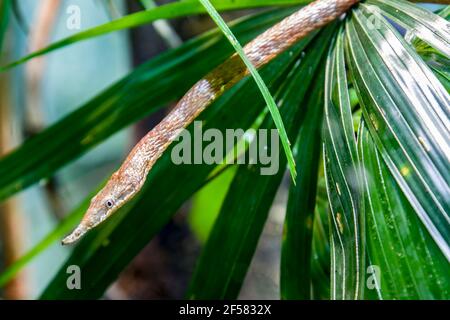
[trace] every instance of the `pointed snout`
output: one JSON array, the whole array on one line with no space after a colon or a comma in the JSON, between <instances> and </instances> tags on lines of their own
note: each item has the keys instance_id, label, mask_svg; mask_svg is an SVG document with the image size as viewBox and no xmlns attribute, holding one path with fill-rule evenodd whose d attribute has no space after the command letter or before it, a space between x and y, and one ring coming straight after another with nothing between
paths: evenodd
<instances>
[{"instance_id":1,"label":"pointed snout","mask_svg":"<svg viewBox=\"0 0 450 320\"><path fill-rule=\"evenodd\" d=\"M88 229L83 222L79 224L74 231L62 240L62 245L67 245L72 244L79 240L88 230Z\"/></svg>"}]
</instances>

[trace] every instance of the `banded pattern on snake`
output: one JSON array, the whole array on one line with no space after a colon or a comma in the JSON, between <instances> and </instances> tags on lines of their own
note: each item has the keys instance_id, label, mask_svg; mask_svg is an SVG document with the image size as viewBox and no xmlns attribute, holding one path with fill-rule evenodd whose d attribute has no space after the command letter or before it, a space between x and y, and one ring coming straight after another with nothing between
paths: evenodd
<instances>
[{"instance_id":1,"label":"banded pattern on snake","mask_svg":"<svg viewBox=\"0 0 450 320\"><path fill-rule=\"evenodd\" d=\"M91 203L82 220L75 230L62 241L63 244L70 244L82 237L85 233L99 224L110 216L139 192L143 185L150 170L166 149L176 138L180 130L186 127L208 106L225 91L236 83L249 73L247 68L238 55L236 53L196 83L182 98L171 112L156 126L140 140L127 157L119 169L113 174L104 187L97 195L92 198ZM306 35L332 21L340 16L360 0L316 0L283 20L254 39L244 47L244 52L252 64L257 68L266 64Z\"/></svg>"}]
</instances>

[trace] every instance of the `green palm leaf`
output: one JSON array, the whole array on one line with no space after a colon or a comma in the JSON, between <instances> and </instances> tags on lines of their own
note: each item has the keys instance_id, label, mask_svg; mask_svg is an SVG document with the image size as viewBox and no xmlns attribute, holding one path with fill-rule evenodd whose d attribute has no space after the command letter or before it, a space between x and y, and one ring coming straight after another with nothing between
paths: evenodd
<instances>
[{"instance_id":1,"label":"green palm leaf","mask_svg":"<svg viewBox=\"0 0 450 320\"><path fill-rule=\"evenodd\" d=\"M359 132L358 144L361 161L365 169L363 173L366 199L365 204L367 227L367 251L370 263L369 269L372 276L374 272L379 272L378 277L373 277L374 283L370 282L367 291L374 290L380 299L448 299L450 295L450 282L448 278L448 261L434 242L398 186L394 178L383 161L364 123L363 123Z\"/></svg>"},{"instance_id":2,"label":"green palm leaf","mask_svg":"<svg viewBox=\"0 0 450 320\"><path fill-rule=\"evenodd\" d=\"M352 18L347 25L347 33L348 60L363 112L368 127L384 160L412 206L446 257L450 260L450 219L448 215L450 211L450 169L448 156L450 146L448 109L450 105L449 95L427 66L378 12L370 11L362 4L359 9L353 11ZM377 28L369 28L367 22L368 16L377 18Z\"/></svg>"}]
</instances>

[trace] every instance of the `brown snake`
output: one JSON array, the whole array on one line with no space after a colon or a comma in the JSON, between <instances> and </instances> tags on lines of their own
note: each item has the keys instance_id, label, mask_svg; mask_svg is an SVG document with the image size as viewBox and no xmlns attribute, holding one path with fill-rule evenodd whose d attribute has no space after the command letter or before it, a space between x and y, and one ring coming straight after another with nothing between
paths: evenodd
<instances>
[{"instance_id":1,"label":"brown snake","mask_svg":"<svg viewBox=\"0 0 450 320\"><path fill-rule=\"evenodd\" d=\"M100 192L92 198L90 205L82 220L75 230L61 242L65 244L70 244L76 241L89 230L95 227L115 212L140 191L150 170L166 149L177 137L181 129L187 127L200 113L226 90L232 86L249 73L246 67L238 55L236 53L196 83L182 98L171 112L156 126L140 140L127 157L119 169L114 173ZM297 11L258 36L244 47L244 52L253 65L258 68L266 64L306 35L332 21L344 13L359 0L317 0Z\"/></svg>"}]
</instances>

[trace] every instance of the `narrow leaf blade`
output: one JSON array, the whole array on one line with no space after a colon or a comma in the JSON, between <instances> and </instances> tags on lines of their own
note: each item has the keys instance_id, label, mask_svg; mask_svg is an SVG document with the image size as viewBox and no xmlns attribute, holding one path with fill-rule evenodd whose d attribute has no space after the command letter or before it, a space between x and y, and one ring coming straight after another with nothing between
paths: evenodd
<instances>
[{"instance_id":1,"label":"narrow leaf blade","mask_svg":"<svg viewBox=\"0 0 450 320\"><path fill-rule=\"evenodd\" d=\"M247 67L258 86L262 94L276 126L288 161L289 168L293 181L295 181L296 172L295 167L295 163L287 134L277 106L265 83L254 66L246 56L242 47L228 26L221 17L209 0L199 0L203 5L211 17L222 31L241 58Z\"/></svg>"}]
</instances>

